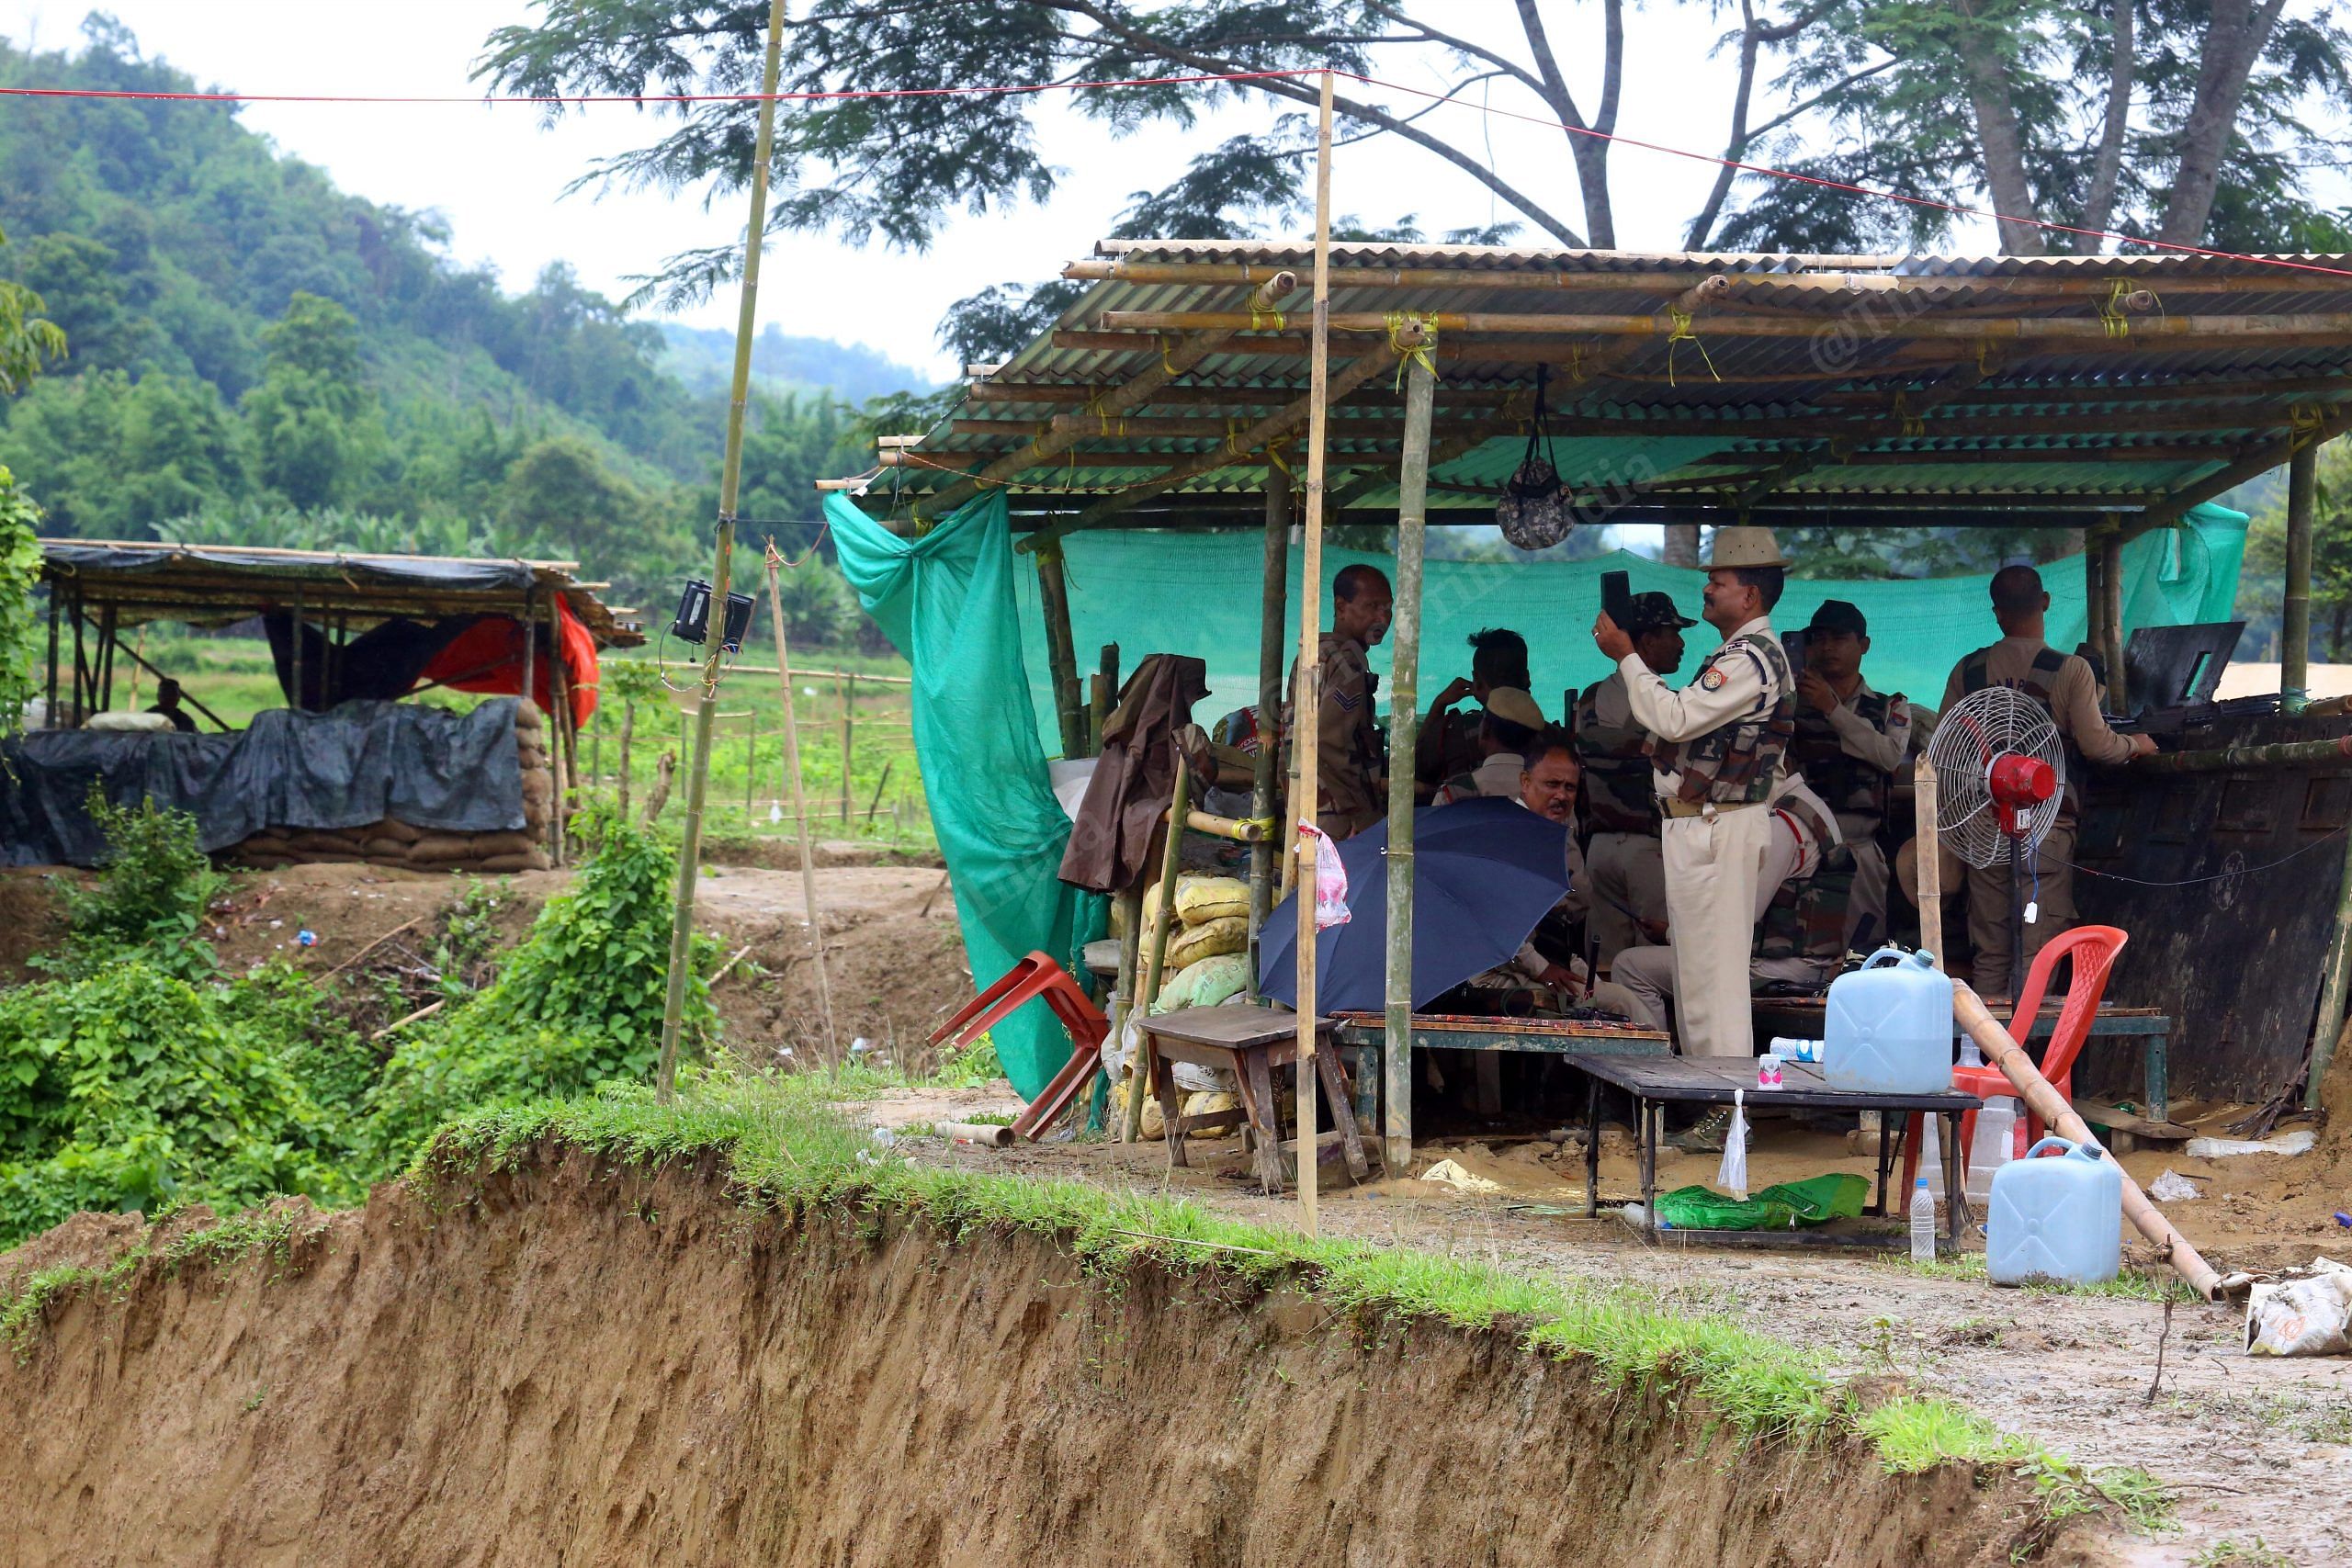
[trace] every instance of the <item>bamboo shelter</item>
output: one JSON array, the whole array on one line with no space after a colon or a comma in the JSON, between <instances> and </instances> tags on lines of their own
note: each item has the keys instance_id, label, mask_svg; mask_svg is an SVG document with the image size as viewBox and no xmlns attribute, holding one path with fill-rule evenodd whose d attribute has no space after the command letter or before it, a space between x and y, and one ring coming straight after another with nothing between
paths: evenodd
<instances>
[{"instance_id":1,"label":"bamboo shelter","mask_svg":"<svg viewBox=\"0 0 2352 1568\"><path fill-rule=\"evenodd\" d=\"M1320 259L1306 243L1108 240L1063 273L1086 289L1048 329L1003 363L970 366L947 412L928 430L882 436L869 474L825 482L909 536L984 491L1005 496L1018 546L1037 564L1064 750L1079 755L1086 736L1061 542L1093 530L1263 530L1259 733L1274 733L1289 602L1305 629L1318 624L1319 581L1284 581L1297 476L1314 472L1326 521L1396 529L1393 776L1409 773L1421 615L1418 561L1427 525L1487 522L1541 413L1577 524L1663 523L1686 549L1699 524L2079 529L2091 642L2121 670L2123 547L2274 468L2291 464L2281 695L2269 708L2300 741L2309 600L2312 453L2352 424L2352 257L2087 256L2036 257L1661 254L1383 244L1331 244L1326 300L1302 287ZM2294 1059L2317 1011L2322 1066L2352 981L2352 945L2340 920L2324 936L2328 996L2301 990ZM1410 1146L1400 1051L1390 1055L1385 1135L1392 1168ZM1392 1013L1410 959L1409 899L1390 897ZM1255 919L1270 903L1279 863L1270 852L1253 863ZM1410 843L1410 787L1391 794L1391 841ZM1274 813L1271 758L1260 766L1254 811ZM1318 376L1317 326L1329 333L1329 377Z\"/></svg>"}]
</instances>

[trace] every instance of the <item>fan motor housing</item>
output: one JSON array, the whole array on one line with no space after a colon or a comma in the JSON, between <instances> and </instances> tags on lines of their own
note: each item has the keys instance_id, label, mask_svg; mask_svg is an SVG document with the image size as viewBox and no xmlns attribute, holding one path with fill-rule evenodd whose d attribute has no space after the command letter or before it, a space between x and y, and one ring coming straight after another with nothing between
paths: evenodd
<instances>
[{"instance_id":1,"label":"fan motor housing","mask_svg":"<svg viewBox=\"0 0 2352 1568\"><path fill-rule=\"evenodd\" d=\"M2030 825L2032 808L2050 799L2056 790L2056 773L2051 764L2042 759L2007 751L1994 759L1988 773L1988 789L1995 802L2004 809L2012 833L2023 833Z\"/></svg>"}]
</instances>

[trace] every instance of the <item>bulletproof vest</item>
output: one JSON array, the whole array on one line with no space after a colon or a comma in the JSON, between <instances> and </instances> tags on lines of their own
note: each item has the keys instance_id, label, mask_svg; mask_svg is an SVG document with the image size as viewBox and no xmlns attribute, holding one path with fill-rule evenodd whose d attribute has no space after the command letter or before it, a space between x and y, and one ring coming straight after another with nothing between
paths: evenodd
<instances>
[{"instance_id":1,"label":"bulletproof vest","mask_svg":"<svg viewBox=\"0 0 2352 1568\"><path fill-rule=\"evenodd\" d=\"M1781 643L1770 636L1752 632L1725 643L1701 664L1694 680L1702 680L1710 668L1721 660L1752 653L1761 663L1766 678L1766 705L1682 743L1651 739L1648 752L1658 773L1681 773L1679 797L1686 802L1732 805L1761 803L1771 795L1794 726L1793 679Z\"/></svg>"},{"instance_id":2,"label":"bulletproof vest","mask_svg":"<svg viewBox=\"0 0 2352 1568\"><path fill-rule=\"evenodd\" d=\"M1844 844L1833 846L1814 875L1800 882L1783 884L1774 894L1758 925L1754 955L1760 959L1802 958L1833 963L1844 954L1846 920L1856 873L1853 855Z\"/></svg>"},{"instance_id":3,"label":"bulletproof vest","mask_svg":"<svg viewBox=\"0 0 2352 1568\"><path fill-rule=\"evenodd\" d=\"M1660 819L1646 748L1647 734L1629 719L1623 726L1610 726L1601 719L1597 697L1604 682L1598 682L1585 691L1574 708L1575 749L1582 770L1582 796L1594 831L1657 836Z\"/></svg>"},{"instance_id":4,"label":"bulletproof vest","mask_svg":"<svg viewBox=\"0 0 2352 1568\"><path fill-rule=\"evenodd\" d=\"M1870 818L1873 832L1888 810L1892 782L1889 773L1845 750L1839 736L1826 714L1807 706L1798 711L1787 752L1789 766L1798 773L1834 812ZM1854 710L1882 734L1886 728L1894 697L1868 692L1855 700Z\"/></svg>"},{"instance_id":5,"label":"bulletproof vest","mask_svg":"<svg viewBox=\"0 0 2352 1568\"><path fill-rule=\"evenodd\" d=\"M1996 682L1989 676L1989 649L1982 649L1968 656L1962 665L1962 697L1995 685L2006 685L2037 700L2056 724L2055 682L2067 657L2046 645L2035 654L2027 675L2012 682ZM2064 761L2064 781L2061 810L2061 820L2073 821L2079 816L2081 801L2079 783L2087 766L2072 736L2058 726Z\"/></svg>"}]
</instances>

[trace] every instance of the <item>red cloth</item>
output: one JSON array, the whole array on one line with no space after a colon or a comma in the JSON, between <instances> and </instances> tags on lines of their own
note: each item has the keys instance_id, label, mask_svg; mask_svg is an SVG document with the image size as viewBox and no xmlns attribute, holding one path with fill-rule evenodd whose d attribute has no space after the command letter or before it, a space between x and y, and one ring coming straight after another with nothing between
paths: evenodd
<instances>
[{"instance_id":1,"label":"red cloth","mask_svg":"<svg viewBox=\"0 0 2352 1568\"><path fill-rule=\"evenodd\" d=\"M524 646L524 624L511 617L484 616L447 644L421 672L420 682L437 682L457 690L496 694L520 694ZM599 660L594 639L562 599L557 599L560 639L575 728L586 722L598 705ZM533 700L544 714L552 711L553 668L543 646L533 660Z\"/></svg>"}]
</instances>

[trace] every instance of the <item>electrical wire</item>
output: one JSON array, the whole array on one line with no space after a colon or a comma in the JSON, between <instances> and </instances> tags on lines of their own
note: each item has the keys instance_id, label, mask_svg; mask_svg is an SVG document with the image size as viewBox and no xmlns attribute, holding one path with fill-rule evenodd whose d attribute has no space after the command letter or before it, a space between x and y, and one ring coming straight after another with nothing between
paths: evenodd
<instances>
[{"instance_id":1,"label":"electrical wire","mask_svg":"<svg viewBox=\"0 0 2352 1568\"><path fill-rule=\"evenodd\" d=\"M2311 852L2343 836L2346 830L2346 826L2339 826L2304 846L2264 865L2245 867L2205 876L2171 881L2142 879L2099 870L2070 862L2059 863L2086 874L2140 886L2161 888L2199 886L2267 872Z\"/></svg>"}]
</instances>

